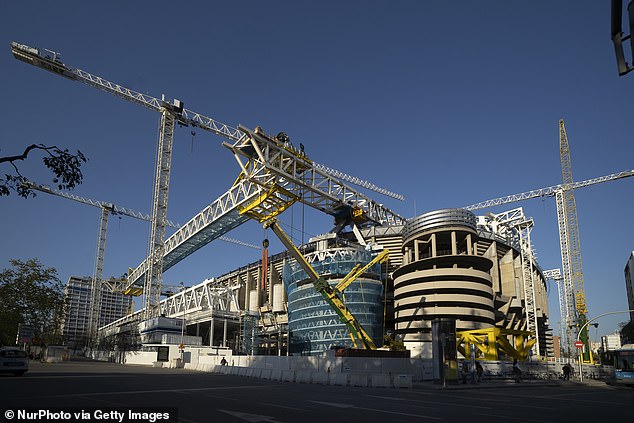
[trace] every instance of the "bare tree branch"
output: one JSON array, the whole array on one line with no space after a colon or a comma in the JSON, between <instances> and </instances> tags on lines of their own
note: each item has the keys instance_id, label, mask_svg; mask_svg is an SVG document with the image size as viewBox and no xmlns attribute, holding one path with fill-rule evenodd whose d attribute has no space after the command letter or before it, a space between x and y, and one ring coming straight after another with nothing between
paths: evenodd
<instances>
[{"instance_id":1,"label":"bare tree branch","mask_svg":"<svg viewBox=\"0 0 634 423\"><path fill-rule=\"evenodd\" d=\"M5 174L4 178L0 178L0 196L9 196L12 190L20 196L26 198L35 196L35 192L25 184L30 180L21 174L16 162L25 160L33 150L41 150L46 152L48 156L42 159L45 166L53 172L54 176L53 181L59 189L71 190L83 182L83 177L80 166L88 160L78 149L76 154L72 154L66 149L62 149L56 146L46 146L43 144L32 144L25 148L24 152L20 155L0 157L0 164L5 163L10 163L14 170L13 174Z\"/></svg>"}]
</instances>

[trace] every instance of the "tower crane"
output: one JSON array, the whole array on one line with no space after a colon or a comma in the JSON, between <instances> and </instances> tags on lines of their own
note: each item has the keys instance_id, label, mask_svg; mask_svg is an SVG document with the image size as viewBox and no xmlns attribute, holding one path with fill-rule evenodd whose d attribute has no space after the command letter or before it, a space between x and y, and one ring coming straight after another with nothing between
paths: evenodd
<instances>
[{"instance_id":1,"label":"tower crane","mask_svg":"<svg viewBox=\"0 0 634 423\"><path fill-rule=\"evenodd\" d=\"M560 157L562 172L562 189L556 196L558 215L558 222L560 238L564 284L572 287L574 294L574 303L576 310L576 332L581 328L582 332L580 338L584 344L583 360L592 363L593 359L587 334L586 321L587 309L582 268L582 262L576 205L574 194L572 168L569 144L563 120L559 120L560 142Z\"/></svg>"},{"instance_id":2,"label":"tower crane","mask_svg":"<svg viewBox=\"0 0 634 423\"><path fill-rule=\"evenodd\" d=\"M195 112L185 109L182 102L176 99L169 101L163 96L161 100L135 91L76 68L72 68L61 61L58 53L45 49L43 54L39 49L12 41L11 48L15 58L63 77L86 84L160 113L160 127L156 165L152 213L152 226L150 238L150 260L145 270L145 320L159 315L162 274L164 269L166 216L167 212L173 136L175 124L200 128L236 142L244 138L244 133L237 129ZM330 175L334 178L338 178L394 198L403 199L401 195L380 188L373 184L334 170L322 165L314 164L323 172Z\"/></svg>"},{"instance_id":3,"label":"tower crane","mask_svg":"<svg viewBox=\"0 0 634 423\"><path fill-rule=\"evenodd\" d=\"M563 270L562 275L566 314L566 325L569 330L565 331L567 349L577 340L577 330L585 323L587 310L581 262L581 256L576 205L574 197L574 189L634 176L634 170L629 170L578 182L573 182L569 144L563 120L559 120L560 156L562 168L562 184L498 198L463 207L468 210L476 210L541 197L556 197L559 236ZM587 334L582 333L581 338L585 346L583 360L588 361L592 360Z\"/></svg>"},{"instance_id":4,"label":"tower crane","mask_svg":"<svg viewBox=\"0 0 634 423\"><path fill-rule=\"evenodd\" d=\"M102 280L106 241L108 220L110 214L115 215L123 215L150 222L152 218L148 215L128 208L123 207L107 202L84 198L74 194L58 190L42 185L31 182L27 182L28 187L38 191L64 198L95 207L100 208L101 212L99 228L99 234L97 242L97 251L91 289L92 289L89 312L89 339L93 340L99 325L101 298L101 285L104 284L113 292L121 292L127 295L132 295L137 296L143 292L139 289L123 289L123 281L118 279L113 279L106 281ZM218 239L231 243L260 250L259 246L241 241L230 237L222 236ZM175 228L179 228L182 226L166 219L166 224Z\"/></svg>"}]
</instances>

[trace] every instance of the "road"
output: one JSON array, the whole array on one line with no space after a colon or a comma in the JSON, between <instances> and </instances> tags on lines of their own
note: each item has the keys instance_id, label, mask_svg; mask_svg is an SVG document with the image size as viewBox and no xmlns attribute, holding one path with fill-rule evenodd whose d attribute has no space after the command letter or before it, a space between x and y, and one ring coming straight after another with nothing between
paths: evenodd
<instances>
[{"instance_id":1,"label":"road","mask_svg":"<svg viewBox=\"0 0 634 423\"><path fill-rule=\"evenodd\" d=\"M179 423L238 422L318 422L322 423L345 422L489 422L493 421L554 423L575 422L634 421L634 388L613 387L604 384L582 385L574 382L554 384L503 384L485 383L444 389L431 383L420 384L412 389L359 388L275 382L177 369L158 369L136 366L124 366L110 363L68 362L53 364L31 363L31 370L24 376L0 375L0 420L13 423L27 421L19 418L7 419L7 410L16 411L27 407L45 409L52 407L85 412L83 422L108 423L116 421L94 413L98 410L147 408L151 411L162 411L161 406L177 410ZM70 418L65 421L82 421Z\"/></svg>"}]
</instances>

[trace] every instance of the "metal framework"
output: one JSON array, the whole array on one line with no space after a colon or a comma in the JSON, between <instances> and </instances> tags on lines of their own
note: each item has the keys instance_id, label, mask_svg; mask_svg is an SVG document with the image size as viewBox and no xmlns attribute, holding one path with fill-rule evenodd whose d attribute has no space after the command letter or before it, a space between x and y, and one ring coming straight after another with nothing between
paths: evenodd
<instances>
[{"instance_id":1,"label":"metal framework","mask_svg":"<svg viewBox=\"0 0 634 423\"><path fill-rule=\"evenodd\" d=\"M527 330L535 335L535 351L536 355L540 355L539 342L540 334L537 319L537 312L534 280L535 260L533 248L532 249L530 234L534 224L533 219L524 219L516 224L520 236L522 272L523 278L523 287L525 303L525 312L526 316Z\"/></svg>"},{"instance_id":2,"label":"metal framework","mask_svg":"<svg viewBox=\"0 0 634 423\"><path fill-rule=\"evenodd\" d=\"M562 171L562 191L557 197L558 217L560 232L560 242L562 253L562 260L564 284L573 288L576 312L576 321L577 325L574 329L575 335L578 335L579 328L585 325L587 311L582 264L578 219L574 194L572 168L569 145L563 119L559 122L560 142L560 156ZM583 357L585 361L593 361L587 332L585 331L579 336L586 346Z\"/></svg>"},{"instance_id":3,"label":"metal framework","mask_svg":"<svg viewBox=\"0 0 634 423\"><path fill-rule=\"evenodd\" d=\"M100 324L101 306L101 282L103 278L103 267L106 244L106 240L109 212L108 208L102 206L101 211L101 215L99 228L99 232L95 262L95 270L93 275L91 287L92 291L92 295L90 304L88 332L89 340L92 341L96 340L96 336L97 330Z\"/></svg>"},{"instance_id":4,"label":"metal framework","mask_svg":"<svg viewBox=\"0 0 634 423\"><path fill-rule=\"evenodd\" d=\"M404 223L405 219L346 185L336 178L319 169L306 155L271 138L257 128L254 132L240 125L239 129L247 135L233 145L222 144L233 152L242 172L240 176L269 191L272 187L282 188L285 192L279 191L278 197L285 195L296 198L303 203L333 216L335 219L347 222L368 223L379 225L398 225Z\"/></svg>"},{"instance_id":5,"label":"metal framework","mask_svg":"<svg viewBox=\"0 0 634 423\"><path fill-rule=\"evenodd\" d=\"M160 301L160 312L167 317L181 317L185 314L192 320L196 320L196 314L208 316L223 316L235 318L241 311L238 294L242 284L230 278L222 281L212 278L194 286L188 287L169 297ZM101 333L106 335L116 332L117 328L143 320L144 310L139 310L134 313L113 322L100 328Z\"/></svg>"},{"instance_id":6,"label":"metal framework","mask_svg":"<svg viewBox=\"0 0 634 423\"><path fill-rule=\"evenodd\" d=\"M271 218L264 221L264 228L271 228L276 235L300 267L306 272L316 291L320 293L325 301L338 316L340 321L345 324L355 348L361 348L369 350L374 350L377 348L372 339L365 330L359 321L350 311L342 299L342 293L345 288L361 274L357 272L360 266L356 266L334 287L330 286L328 282L320 276L315 270L307 261L288 236L280 227L277 223L275 218ZM379 262L385 260L388 256L388 251L384 250L367 265L366 269Z\"/></svg>"},{"instance_id":7,"label":"metal framework","mask_svg":"<svg viewBox=\"0 0 634 423\"><path fill-rule=\"evenodd\" d=\"M25 185L35 190L75 201L84 204L100 208L101 211L96 253L95 266L92 285L92 296L90 305L89 326L90 339L95 339L94 335L99 327L100 306L101 288L102 284L107 286L111 291L124 292L129 295L140 295L142 290L124 290L125 280L121 279L113 279L106 281L103 280L103 265L104 261L106 244L108 219L110 214L117 215L123 215L146 221L153 221L149 215L127 208L123 207L107 202L84 198L80 196L31 182ZM218 238L224 241L260 250L259 246L234 239L228 237L222 236ZM177 228L181 226L167 219L165 219L166 225Z\"/></svg>"},{"instance_id":8,"label":"metal framework","mask_svg":"<svg viewBox=\"0 0 634 423\"><path fill-rule=\"evenodd\" d=\"M506 356L520 360L527 360L529 352L536 342L536 339L529 339L531 333L527 331L504 329L495 327L493 328L480 329L465 331L461 331L457 333L457 349L467 359L471 359L471 349L468 345L474 345L476 348L475 355L481 355L484 360L500 360L500 351Z\"/></svg>"},{"instance_id":9,"label":"metal framework","mask_svg":"<svg viewBox=\"0 0 634 423\"><path fill-rule=\"evenodd\" d=\"M180 125L196 127L206 130L238 143L245 137L242 131L195 112L185 109L181 101L175 100L171 103L135 91L82 70L72 68L61 61L58 53L48 50L43 53L38 49L12 41L11 47L14 58L72 80L80 82L155 111L161 113L161 119L156 168L152 218L152 228L150 238L150 257L134 271L135 278L131 279L128 286L139 285L139 279L147 273L142 283L145 287L146 297L146 318L157 316L159 311L159 298L162 280L162 272L174 263L222 234L216 233L209 237L204 237L209 240L200 244L200 238L196 240L194 248L185 248L183 252L179 251L174 255L180 259L164 264L170 246L164 245L165 233L165 218L168 204L169 180L174 126L177 121ZM355 178L322 165L312 164L323 174L336 174L336 177L392 197L402 199L401 195L393 193L368 182ZM235 220L229 225L230 229L240 224ZM254 192L250 187L243 187L244 190Z\"/></svg>"},{"instance_id":10,"label":"metal framework","mask_svg":"<svg viewBox=\"0 0 634 423\"><path fill-rule=\"evenodd\" d=\"M555 197L556 202L561 254L562 258L563 295L561 295L566 312L565 319L566 332L564 340L569 348L576 340L578 328L585 323L587 310L581 262L581 254L576 206L574 195L574 189L634 176L634 170L629 170L578 182L573 182L569 144L563 120L559 120L560 144L560 157L562 168L562 184L489 200L464 207L468 210L477 210L539 197ZM587 334L582 334L581 340L588 346L584 349L584 360L588 361L592 360L589 347Z\"/></svg>"},{"instance_id":11,"label":"metal framework","mask_svg":"<svg viewBox=\"0 0 634 423\"><path fill-rule=\"evenodd\" d=\"M561 342L564 342L567 347L566 352L570 353L569 345L571 345L568 339L568 325L572 323L572 321L569 316L567 306L565 294L564 290L563 277L560 269L552 269L543 271L544 278L547 280L553 280L557 285L558 290L559 308L560 317L559 324Z\"/></svg>"},{"instance_id":12,"label":"metal framework","mask_svg":"<svg viewBox=\"0 0 634 423\"><path fill-rule=\"evenodd\" d=\"M223 314L240 311L238 296L239 284L235 284L227 286L219 283L214 279L209 279L199 284L176 293L161 301L161 313L169 317L179 317L185 314L197 312L205 313L212 310Z\"/></svg>"},{"instance_id":13,"label":"metal framework","mask_svg":"<svg viewBox=\"0 0 634 423\"><path fill-rule=\"evenodd\" d=\"M521 207L498 214L489 213L480 224L485 226L490 232L505 239L510 245L514 245L519 248L522 271L522 289L525 305L526 330L535 337L535 354L540 355L539 344L540 335L537 317L537 309L535 289L535 282L536 260L530 236L534 223L533 219L526 217Z\"/></svg>"},{"instance_id":14,"label":"metal framework","mask_svg":"<svg viewBox=\"0 0 634 423\"><path fill-rule=\"evenodd\" d=\"M477 210L517 202L534 198L545 197L554 197L559 192L563 191L563 184L557 185L502 197L488 200L467 206L462 208L469 210ZM572 183L571 188L575 189L597 184L616 180L634 176L634 170L628 170L591 179Z\"/></svg>"}]
</instances>

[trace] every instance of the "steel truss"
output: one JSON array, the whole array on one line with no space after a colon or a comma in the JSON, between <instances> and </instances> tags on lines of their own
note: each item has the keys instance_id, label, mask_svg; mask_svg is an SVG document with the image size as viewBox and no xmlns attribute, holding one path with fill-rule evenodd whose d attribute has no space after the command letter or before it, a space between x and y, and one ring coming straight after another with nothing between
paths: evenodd
<instances>
[{"instance_id":1,"label":"steel truss","mask_svg":"<svg viewBox=\"0 0 634 423\"><path fill-rule=\"evenodd\" d=\"M544 278L547 280L553 280L557 285L558 290L559 308L560 318L559 322L560 336L560 349L566 342L567 346L568 334L568 326L571 322L571 320L568 316L568 311L562 274L560 269L552 269L543 271ZM569 347L565 350L570 353Z\"/></svg>"},{"instance_id":2,"label":"steel truss","mask_svg":"<svg viewBox=\"0 0 634 423\"><path fill-rule=\"evenodd\" d=\"M61 61L59 54L48 50L43 54L39 49L18 43L12 41L11 48L14 58L69 79L80 82L155 111L161 113L161 127L159 139L153 208L153 224L150 239L150 257L132 272L126 288L137 292L140 286L145 286L147 317L157 316L162 277L162 272L191 253L222 234L244 222L243 216L234 216L232 220L227 213L220 225L213 225L213 229L205 227L194 236L183 239L183 235L194 226L201 228L198 224L190 225L177 236L170 239L177 244L172 249L168 239L164 244L165 226L165 215L167 210L169 185L169 177L174 124L201 128L233 141L236 145L246 138L242 129L237 129L195 112L185 109L180 101L174 100L173 104L132 90L80 69L74 69ZM403 197L362 180L311 162L316 177L336 173L337 177L396 198ZM374 208L383 208L373 203L365 205L351 192L339 192L330 201L350 201L360 208L373 208L367 212L372 216L379 214ZM345 187L334 177L314 179L312 184L330 183L340 188ZM238 190L248 191L254 195L259 194L259 188L251 187L245 183ZM206 213L207 209L197 215L193 220ZM319 208L318 200L314 205Z\"/></svg>"},{"instance_id":3,"label":"steel truss","mask_svg":"<svg viewBox=\"0 0 634 423\"><path fill-rule=\"evenodd\" d=\"M167 317L180 317L185 314L191 319L195 320L195 314L235 316L241 311L238 294L242 284L229 279L221 281L214 279L207 279L201 283L183 290L160 301L160 312ZM102 334L109 334L114 332L118 327L143 320L144 311L140 310L135 313L104 326L100 330Z\"/></svg>"},{"instance_id":4,"label":"steel truss","mask_svg":"<svg viewBox=\"0 0 634 423\"><path fill-rule=\"evenodd\" d=\"M241 176L266 190L280 186L285 192L276 195L291 196L305 204L331 215L337 219L347 220L351 219L365 223L370 222L377 225L399 225L405 222L404 218L347 186L337 179L318 168L308 157L292 148L281 144L259 131L252 131L240 125L239 129L247 135L233 145L223 144L233 152L242 172Z\"/></svg>"}]
</instances>

